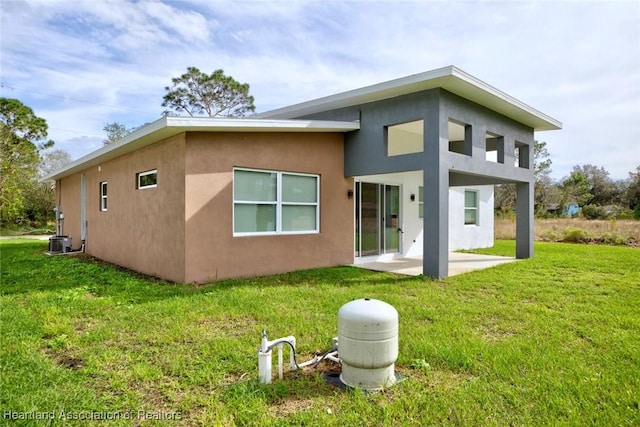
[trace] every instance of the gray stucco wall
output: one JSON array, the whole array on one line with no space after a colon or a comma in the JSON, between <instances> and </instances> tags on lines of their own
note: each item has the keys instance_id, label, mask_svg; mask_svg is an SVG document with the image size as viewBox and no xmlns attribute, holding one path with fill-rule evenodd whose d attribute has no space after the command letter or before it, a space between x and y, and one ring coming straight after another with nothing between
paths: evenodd
<instances>
[{"instance_id":1,"label":"gray stucco wall","mask_svg":"<svg viewBox=\"0 0 640 427\"><path fill-rule=\"evenodd\" d=\"M360 130L345 135L345 176L349 177L419 170L423 170L424 188L424 241L423 270L425 275L439 277L448 276L448 249L449 187L509 183L518 183L517 218L517 258L527 258L533 255L533 129L485 107L438 88L351 107L329 111L299 118L349 121L360 120ZM424 120L424 152L392 156L387 156L387 126ZM448 123L450 119L467 125L463 144L465 154L449 151ZM499 162L488 161L486 157L486 132L500 136ZM524 147L527 158L521 163L530 167L524 168L515 165L515 151L516 143Z\"/></svg>"},{"instance_id":2,"label":"gray stucco wall","mask_svg":"<svg viewBox=\"0 0 640 427\"><path fill-rule=\"evenodd\" d=\"M352 107L329 111L297 118L306 119L339 120L350 121L360 120L361 130L347 133L345 141L345 176L354 176L423 169L424 153L435 153L439 151L438 142L426 137L427 133L437 128L439 137L444 137L448 143L447 122L451 119L471 125L472 137L472 156L449 152L447 146L444 152L447 167L454 173L471 174L471 178L452 177L452 185L467 185L496 184L510 182L530 182L532 178L532 171L514 167L514 146L516 141L531 145L529 165L533 163L533 129L484 107L441 89L433 89L425 91ZM425 120L425 152L391 157L387 157L386 127L418 120ZM506 148L504 152L504 164L489 162L485 159L485 137L486 131L502 136ZM446 133L441 134L440 128Z\"/></svg>"}]
</instances>

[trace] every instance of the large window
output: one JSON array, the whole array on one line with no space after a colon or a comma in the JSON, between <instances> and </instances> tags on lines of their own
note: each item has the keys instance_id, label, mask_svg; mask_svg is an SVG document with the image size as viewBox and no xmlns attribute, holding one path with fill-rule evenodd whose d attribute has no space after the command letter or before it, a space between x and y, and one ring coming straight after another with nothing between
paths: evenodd
<instances>
[{"instance_id":1,"label":"large window","mask_svg":"<svg viewBox=\"0 0 640 427\"><path fill-rule=\"evenodd\" d=\"M105 180L104 182L100 182L100 210L103 211L107 211L107 183Z\"/></svg>"},{"instance_id":2,"label":"large window","mask_svg":"<svg viewBox=\"0 0 640 427\"><path fill-rule=\"evenodd\" d=\"M278 234L315 233L319 232L319 176L270 171L241 169L234 169L233 191L234 197L234 235Z\"/></svg>"},{"instance_id":3,"label":"large window","mask_svg":"<svg viewBox=\"0 0 640 427\"><path fill-rule=\"evenodd\" d=\"M477 191L465 190L465 206L464 210L465 218L465 225L478 225L478 195Z\"/></svg>"},{"instance_id":4,"label":"large window","mask_svg":"<svg viewBox=\"0 0 640 427\"><path fill-rule=\"evenodd\" d=\"M151 171L141 172L137 174L137 188L140 189L154 188L157 187L157 170L149 170Z\"/></svg>"}]
</instances>

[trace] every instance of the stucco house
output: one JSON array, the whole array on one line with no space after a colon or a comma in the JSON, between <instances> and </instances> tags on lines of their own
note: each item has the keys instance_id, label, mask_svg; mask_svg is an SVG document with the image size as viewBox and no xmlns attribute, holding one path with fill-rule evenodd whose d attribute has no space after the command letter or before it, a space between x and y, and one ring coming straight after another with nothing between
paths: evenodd
<instances>
[{"instance_id":1,"label":"stucco house","mask_svg":"<svg viewBox=\"0 0 640 427\"><path fill-rule=\"evenodd\" d=\"M386 257L422 257L424 276L447 277L449 250L487 246L493 243L493 184L515 183L517 188L517 258L533 256L533 153L534 131L561 129L561 123L455 67L451 66L255 115L247 119L165 117L52 173L44 180L55 181L57 203L64 216L63 233L84 244L88 254L137 271L178 282L203 282L225 278L273 274L301 269L350 264Z\"/></svg>"}]
</instances>

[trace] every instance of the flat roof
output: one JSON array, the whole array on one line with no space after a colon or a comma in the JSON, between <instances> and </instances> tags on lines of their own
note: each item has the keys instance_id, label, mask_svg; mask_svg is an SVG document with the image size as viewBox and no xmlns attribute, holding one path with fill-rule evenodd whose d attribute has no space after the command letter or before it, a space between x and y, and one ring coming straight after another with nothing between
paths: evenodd
<instances>
[{"instance_id":1,"label":"flat roof","mask_svg":"<svg viewBox=\"0 0 640 427\"><path fill-rule=\"evenodd\" d=\"M90 153L66 165L62 168L42 178L40 182L54 181L123 155L184 132L347 132L360 129L360 124L356 122L307 120L298 120L227 118L193 117L169 117L162 118L139 129L122 139Z\"/></svg>"},{"instance_id":2,"label":"flat roof","mask_svg":"<svg viewBox=\"0 0 640 427\"><path fill-rule=\"evenodd\" d=\"M532 128L537 131L562 129L562 123L467 73L454 66L449 66L401 78L293 105L257 114L251 117L261 119L288 119L310 115L341 108L364 104L408 94L436 88L441 88L511 118Z\"/></svg>"}]
</instances>

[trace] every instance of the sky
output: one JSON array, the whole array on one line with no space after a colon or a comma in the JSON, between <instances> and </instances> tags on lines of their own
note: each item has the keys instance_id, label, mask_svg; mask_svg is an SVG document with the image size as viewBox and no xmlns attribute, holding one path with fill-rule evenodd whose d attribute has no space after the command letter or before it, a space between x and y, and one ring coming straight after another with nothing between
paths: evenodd
<instances>
[{"instance_id":1,"label":"sky","mask_svg":"<svg viewBox=\"0 0 640 427\"><path fill-rule=\"evenodd\" d=\"M162 98L171 80L192 65L207 73L220 69L242 83L249 83L257 113L442 67L453 65L563 123L563 130L536 133L535 139L546 142L552 164L552 179L567 177L575 165L591 164L606 169L612 179L624 179L640 165L640 1L330 1L217 1L1 0L0 5L0 96L18 99L47 121L55 147L69 152L73 160L102 147L105 125L116 121L130 127L157 120L163 113Z\"/></svg>"}]
</instances>

